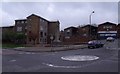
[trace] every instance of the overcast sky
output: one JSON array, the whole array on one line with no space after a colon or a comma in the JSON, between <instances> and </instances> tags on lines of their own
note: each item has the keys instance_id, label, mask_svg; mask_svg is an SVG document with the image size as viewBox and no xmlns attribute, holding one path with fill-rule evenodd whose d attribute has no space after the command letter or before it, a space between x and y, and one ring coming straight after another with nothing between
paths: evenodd
<instances>
[{"instance_id":1,"label":"overcast sky","mask_svg":"<svg viewBox=\"0 0 120 74\"><path fill-rule=\"evenodd\" d=\"M118 22L118 2L9 2L5 3L2 3L2 9L0 6L0 8L2 12L2 25L0 26L7 26L14 25L14 20L19 19L24 19L28 16L32 14L35 14L40 16L50 21L54 21L59 20L60 22L60 29L62 29L62 30L67 27L72 26L77 26L85 24L89 24L89 16L92 12L94 9L95 13L93 14L92 15L92 23L99 24L106 22L112 22L117 24Z\"/></svg>"}]
</instances>

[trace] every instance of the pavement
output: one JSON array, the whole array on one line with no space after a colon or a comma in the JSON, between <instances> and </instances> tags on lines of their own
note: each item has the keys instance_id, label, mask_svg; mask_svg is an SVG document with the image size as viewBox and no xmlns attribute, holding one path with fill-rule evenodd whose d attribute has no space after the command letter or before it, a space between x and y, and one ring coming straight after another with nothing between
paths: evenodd
<instances>
[{"instance_id":1,"label":"pavement","mask_svg":"<svg viewBox=\"0 0 120 74\"><path fill-rule=\"evenodd\" d=\"M58 47L22 47L12 48L11 50L21 51L30 52L48 52L61 51L74 50L78 49L82 49L87 48L87 45L83 44L85 45L69 45Z\"/></svg>"}]
</instances>

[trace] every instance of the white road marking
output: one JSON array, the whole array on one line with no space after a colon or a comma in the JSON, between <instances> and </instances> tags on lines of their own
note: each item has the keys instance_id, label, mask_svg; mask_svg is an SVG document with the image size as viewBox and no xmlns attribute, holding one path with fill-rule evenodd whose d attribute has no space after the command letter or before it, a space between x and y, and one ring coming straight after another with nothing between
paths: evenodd
<instances>
[{"instance_id":1,"label":"white road marking","mask_svg":"<svg viewBox=\"0 0 120 74\"><path fill-rule=\"evenodd\" d=\"M17 60L11 60L8 62L15 62Z\"/></svg>"},{"instance_id":2,"label":"white road marking","mask_svg":"<svg viewBox=\"0 0 120 74\"><path fill-rule=\"evenodd\" d=\"M26 54L32 54L30 52L26 52Z\"/></svg>"},{"instance_id":3,"label":"white road marking","mask_svg":"<svg viewBox=\"0 0 120 74\"><path fill-rule=\"evenodd\" d=\"M17 47L13 49L19 49L24 48L26 47Z\"/></svg>"},{"instance_id":4,"label":"white road marking","mask_svg":"<svg viewBox=\"0 0 120 74\"><path fill-rule=\"evenodd\" d=\"M65 56L61 57L62 60L75 61L90 61L99 59L100 58L96 56L86 55L75 55L71 56Z\"/></svg>"},{"instance_id":5,"label":"white road marking","mask_svg":"<svg viewBox=\"0 0 120 74\"><path fill-rule=\"evenodd\" d=\"M22 52L18 53L21 54L25 54Z\"/></svg>"},{"instance_id":6,"label":"white road marking","mask_svg":"<svg viewBox=\"0 0 120 74\"><path fill-rule=\"evenodd\" d=\"M43 63L44 64L51 67L60 68L80 68L82 66L59 66L51 64Z\"/></svg>"},{"instance_id":7,"label":"white road marking","mask_svg":"<svg viewBox=\"0 0 120 74\"><path fill-rule=\"evenodd\" d=\"M18 54L35 54L37 53L29 52L21 52Z\"/></svg>"},{"instance_id":8,"label":"white road marking","mask_svg":"<svg viewBox=\"0 0 120 74\"><path fill-rule=\"evenodd\" d=\"M32 53L30 54L34 54L36 53Z\"/></svg>"}]
</instances>

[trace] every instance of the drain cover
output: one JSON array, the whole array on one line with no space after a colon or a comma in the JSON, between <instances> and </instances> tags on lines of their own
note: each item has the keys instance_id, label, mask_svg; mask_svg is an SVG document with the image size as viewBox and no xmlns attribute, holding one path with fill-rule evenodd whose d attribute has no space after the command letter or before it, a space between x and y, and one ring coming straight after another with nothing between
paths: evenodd
<instances>
[{"instance_id":1,"label":"drain cover","mask_svg":"<svg viewBox=\"0 0 120 74\"><path fill-rule=\"evenodd\" d=\"M88 61L100 59L98 58L100 57L88 55L74 55L72 56L65 56L61 57L61 59L71 61Z\"/></svg>"}]
</instances>

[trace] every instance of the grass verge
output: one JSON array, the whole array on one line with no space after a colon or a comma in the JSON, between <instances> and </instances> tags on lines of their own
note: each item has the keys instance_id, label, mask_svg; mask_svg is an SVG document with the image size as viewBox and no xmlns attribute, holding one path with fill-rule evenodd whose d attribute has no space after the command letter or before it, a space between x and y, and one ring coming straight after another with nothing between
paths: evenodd
<instances>
[{"instance_id":1,"label":"grass verge","mask_svg":"<svg viewBox=\"0 0 120 74\"><path fill-rule=\"evenodd\" d=\"M3 43L0 47L2 46L2 48L14 48L19 47L23 47L25 46L21 44L17 44L7 43Z\"/></svg>"}]
</instances>

